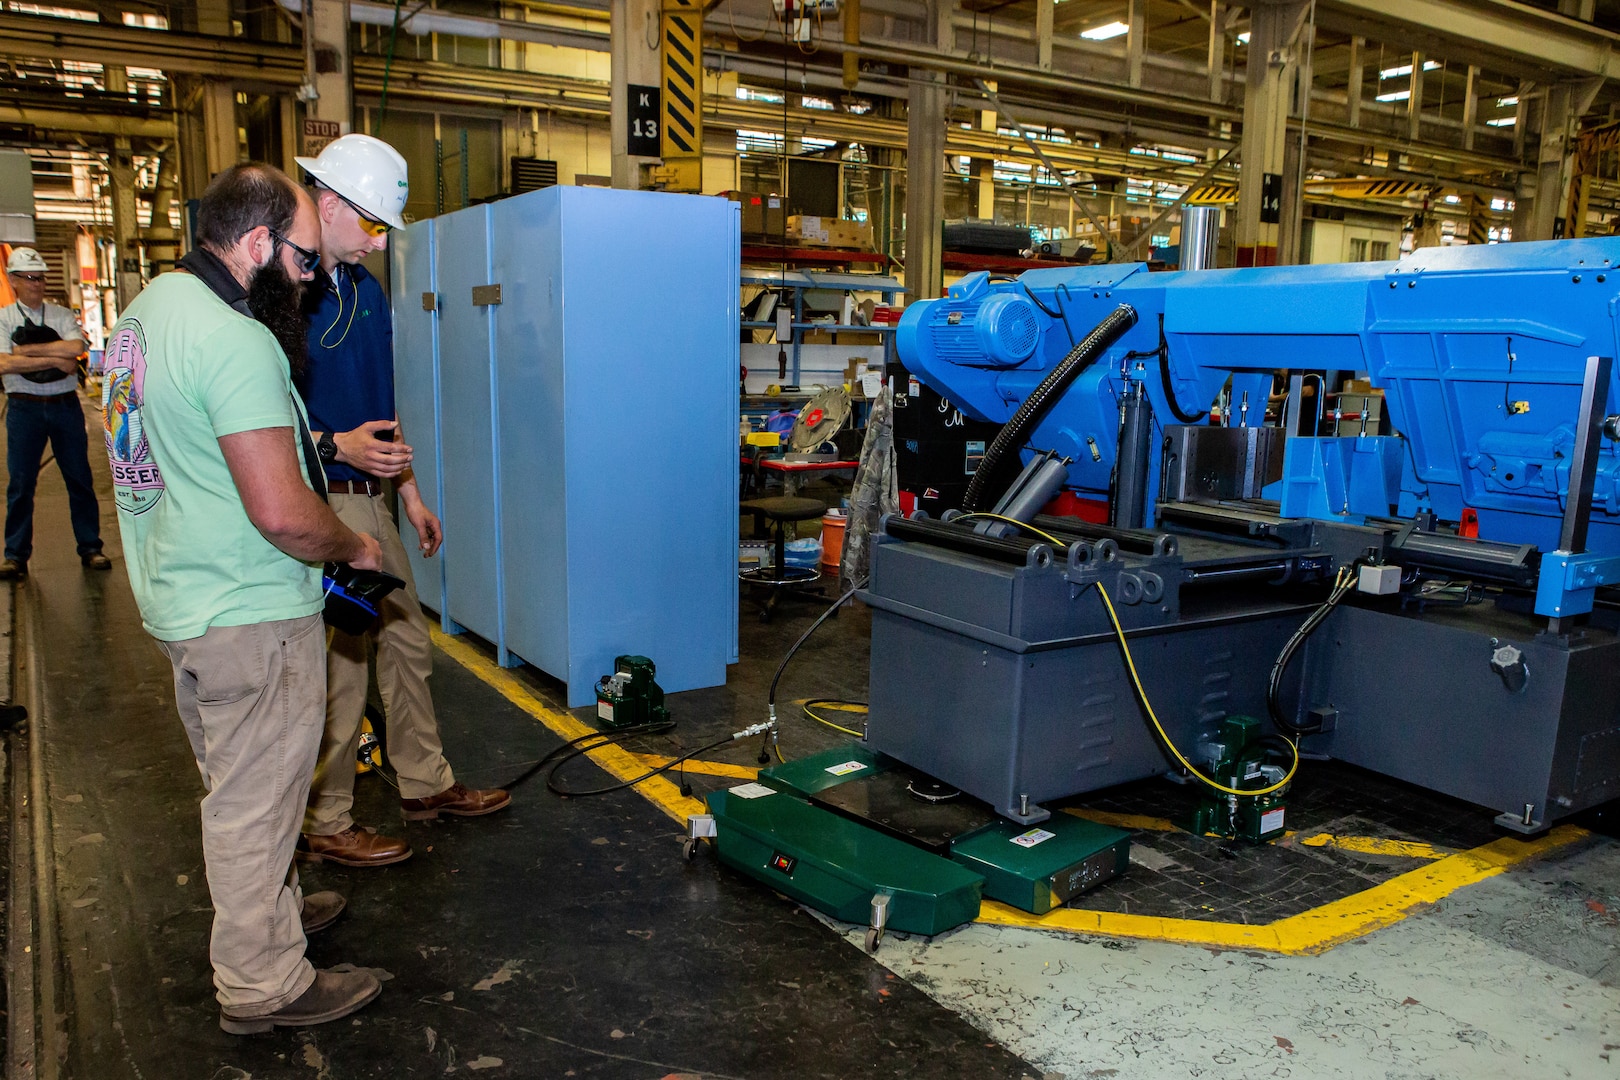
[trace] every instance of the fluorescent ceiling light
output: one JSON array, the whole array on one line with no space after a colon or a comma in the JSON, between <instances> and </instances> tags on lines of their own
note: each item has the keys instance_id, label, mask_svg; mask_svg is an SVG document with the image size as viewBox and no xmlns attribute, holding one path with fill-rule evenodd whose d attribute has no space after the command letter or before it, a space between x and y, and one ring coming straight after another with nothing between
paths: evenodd
<instances>
[{"instance_id":1,"label":"fluorescent ceiling light","mask_svg":"<svg viewBox=\"0 0 1620 1080\"><path fill-rule=\"evenodd\" d=\"M1116 20L1081 32L1080 36L1085 39L1096 41L1108 40L1129 33L1129 26L1124 22Z\"/></svg>"},{"instance_id":2,"label":"fluorescent ceiling light","mask_svg":"<svg viewBox=\"0 0 1620 1080\"><path fill-rule=\"evenodd\" d=\"M1515 95L1497 99L1496 106L1503 107L1517 106L1519 102L1519 97Z\"/></svg>"},{"instance_id":3,"label":"fluorescent ceiling light","mask_svg":"<svg viewBox=\"0 0 1620 1080\"><path fill-rule=\"evenodd\" d=\"M1411 95L1410 90L1402 90L1378 95L1375 100L1382 102L1391 102L1408 100Z\"/></svg>"},{"instance_id":4,"label":"fluorescent ceiling light","mask_svg":"<svg viewBox=\"0 0 1620 1080\"><path fill-rule=\"evenodd\" d=\"M1502 118L1487 120L1486 122L1488 126L1499 127L1514 126L1516 123L1516 117L1511 116Z\"/></svg>"},{"instance_id":5,"label":"fluorescent ceiling light","mask_svg":"<svg viewBox=\"0 0 1620 1080\"><path fill-rule=\"evenodd\" d=\"M1444 201L1449 204L1455 204L1460 203L1460 196L1453 194L1449 194L1444 197Z\"/></svg>"},{"instance_id":6,"label":"fluorescent ceiling light","mask_svg":"<svg viewBox=\"0 0 1620 1080\"><path fill-rule=\"evenodd\" d=\"M1246 45L1250 43L1251 34L1249 31L1245 31L1238 34L1236 40L1239 45Z\"/></svg>"},{"instance_id":7,"label":"fluorescent ceiling light","mask_svg":"<svg viewBox=\"0 0 1620 1080\"><path fill-rule=\"evenodd\" d=\"M1410 75L1412 71L1412 64L1404 65L1381 70L1379 74L1381 79L1393 78ZM1442 66L1438 61L1426 60L1423 64L1423 70L1428 71L1437 70Z\"/></svg>"}]
</instances>

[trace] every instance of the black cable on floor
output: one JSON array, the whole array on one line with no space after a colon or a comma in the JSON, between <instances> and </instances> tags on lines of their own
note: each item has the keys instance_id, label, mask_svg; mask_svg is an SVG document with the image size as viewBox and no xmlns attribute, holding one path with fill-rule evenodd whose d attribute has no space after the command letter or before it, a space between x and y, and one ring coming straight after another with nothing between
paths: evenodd
<instances>
[{"instance_id":1,"label":"black cable on floor","mask_svg":"<svg viewBox=\"0 0 1620 1080\"><path fill-rule=\"evenodd\" d=\"M635 778L600 788L579 790L565 788L556 779L558 771L569 762L595 748L594 746L577 748L556 762L551 768L547 776L547 789L555 794L565 797L587 797L605 794L630 788L683 764L695 756L736 740L736 736L729 734L721 738L684 754Z\"/></svg>"}]
</instances>

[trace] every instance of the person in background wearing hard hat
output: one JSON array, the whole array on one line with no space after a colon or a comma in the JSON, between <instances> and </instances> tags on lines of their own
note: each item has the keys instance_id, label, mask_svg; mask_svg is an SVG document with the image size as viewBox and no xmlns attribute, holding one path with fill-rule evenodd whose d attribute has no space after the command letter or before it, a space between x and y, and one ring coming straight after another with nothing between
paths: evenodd
<instances>
[{"instance_id":1,"label":"person in background wearing hard hat","mask_svg":"<svg viewBox=\"0 0 1620 1080\"><path fill-rule=\"evenodd\" d=\"M298 158L318 207L322 226L320 271L307 293L309 363L295 378L308 408L319 455L327 474L332 508L347 525L380 538L384 571L402 578L407 586L386 596L375 630L362 637L335 631L329 647L326 730L299 845L300 858L359 867L389 865L411 857L407 842L357 827L351 816L358 745L368 683L368 638L375 639L378 684L386 712L386 755L397 777L405 819L487 815L510 804L507 791L469 789L457 781L444 755L428 684L432 655L428 623L421 610L403 544L391 513L386 487L391 482L403 512L419 538L421 555L434 556L443 540L439 518L424 503L411 470L412 450L400 437L394 398L391 313L381 285L358 263L369 254L386 249L389 228L400 228L408 191L406 162L390 145L368 135L349 134L330 143L317 158Z\"/></svg>"},{"instance_id":2,"label":"person in background wearing hard hat","mask_svg":"<svg viewBox=\"0 0 1620 1080\"><path fill-rule=\"evenodd\" d=\"M301 894L293 854L324 725L325 677L322 564L330 561L375 571L382 561L378 542L345 526L325 504L321 470L291 379L287 354L302 352L301 281L313 275L319 226L314 204L291 178L267 164L231 166L213 179L200 201L196 221L197 247L129 304L107 344L104 388L105 433L129 579L145 627L171 662L176 704L208 793L201 802L202 848L214 916L209 947L223 1031L241 1035L328 1022L351 1014L378 996L382 984L367 970L315 970L306 956L306 935L333 923L345 902L336 892Z\"/></svg>"},{"instance_id":3,"label":"person in background wearing hard hat","mask_svg":"<svg viewBox=\"0 0 1620 1080\"><path fill-rule=\"evenodd\" d=\"M86 344L83 332L71 310L43 301L48 266L35 248L14 248L7 265L8 278L18 300L0 311L0 379L10 400L6 418L9 481L0 580L25 578L32 550L34 497L45 446L49 443L67 488L71 520L81 564L90 569L108 570L112 563L102 552L98 506L88 459L88 439L83 411L78 398L77 366Z\"/></svg>"}]
</instances>

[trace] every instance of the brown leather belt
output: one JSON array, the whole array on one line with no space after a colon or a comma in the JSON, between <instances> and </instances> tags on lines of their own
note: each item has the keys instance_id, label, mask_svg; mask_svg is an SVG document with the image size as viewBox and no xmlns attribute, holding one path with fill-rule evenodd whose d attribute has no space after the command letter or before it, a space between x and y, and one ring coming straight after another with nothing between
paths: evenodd
<instances>
[{"instance_id":1,"label":"brown leather belt","mask_svg":"<svg viewBox=\"0 0 1620 1080\"><path fill-rule=\"evenodd\" d=\"M376 479L361 481L327 480L327 492L334 494L345 494L375 496L383 494L384 482Z\"/></svg>"},{"instance_id":2,"label":"brown leather belt","mask_svg":"<svg viewBox=\"0 0 1620 1080\"><path fill-rule=\"evenodd\" d=\"M8 392L7 396L15 400L46 402L56 401L77 396L75 391L67 391L62 393L51 395L41 395L18 392Z\"/></svg>"}]
</instances>

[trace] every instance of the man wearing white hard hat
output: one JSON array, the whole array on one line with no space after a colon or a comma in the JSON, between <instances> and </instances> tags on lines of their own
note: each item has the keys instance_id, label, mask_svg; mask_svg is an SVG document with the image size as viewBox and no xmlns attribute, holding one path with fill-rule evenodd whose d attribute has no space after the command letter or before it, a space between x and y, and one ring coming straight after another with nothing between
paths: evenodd
<instances>
[{"instance_id":1,"label":"man wearing white hard hat","mask_svg":"<svg viewBox=\"0 0 1620 1080\"><path fill-rule=\"evenodd\" d=\"M68 491L70 516L81 563L88 569L107 570L112 564L102 552L98 506L88 459L88 438L78 394L77 364L87 342L73 311L44 301L48 265L36 249L20 246L12 251L7 264L8 279L18 298L0 312L0 380L10 400L6 415L8 479L3 561L0 565L0 580L25 578L32 550L34 497L44 452L49 443Z\"/></svg>"},{"instance_id":2,"label":"man wearing white hard hat","mask_svg":"<svg viewBox=\"0 0 1620 1080\"><path fill-rule=\"evenodd\" d=\"M419 539L422 555L433 556L442 541L440 520L423 502L411 469L412 451L400 436L394 397L391 317L383 287L359 264L368 254L386 249L388 229L401 227L408 190L406 161L389 145L370 136L351 133L332 142L315 158L298 158L319 209L322 227L321 268L307 292L308 364L296 377L326 474L332 508L346 524L380 538L384 570L405 580L406 587L387 596L373 631L357 637L335 629L329 649L326 728L299 847L301 858L360 867L390 865L412 855L407 842L358 827L351 816L358 744L368 684L368 646L375 641L377 681L385 706L387 756L398 778L402 812L408 820L489 814L510 804L506 791L469 789L457 781L444 756L427 680L431 673L432 642L386 493L390 483Z\"/></svg>"}]
</instances>

